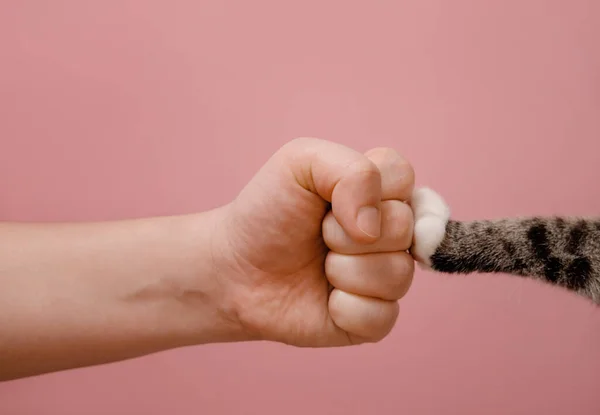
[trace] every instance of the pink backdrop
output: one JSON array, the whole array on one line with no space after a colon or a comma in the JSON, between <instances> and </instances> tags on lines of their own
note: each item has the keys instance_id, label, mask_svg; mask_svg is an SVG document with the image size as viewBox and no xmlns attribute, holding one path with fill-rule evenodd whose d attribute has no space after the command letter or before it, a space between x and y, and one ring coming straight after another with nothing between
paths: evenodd
<instances>
[{"instance_id":1,"label":"pink backdrop","mask_svg":"<svg viewBox=\"0 0 600 415\"><path fill-rule=\"evenodd\" d=\"M261 0L245 1L21 1L4 1L0 6L0 218L14 220L94 220L189 212L207 209L230 200L272 152L293 136L309 135L338 141L365 151L371 146L393 146L413 161L419 181L444 193L459 218L541 213L591 214L600 212L597 178L600 171L600 2L594 0L434 1ZM381 344L337 350L300 350L273 344L245 344L200 347L164 353L122 363L0 384L0 414L345 414L600 414L600 313L588 303L550 287L506 277L447 278L420 272L404 303L397 329Z\"/></svg>"}]
</instances>

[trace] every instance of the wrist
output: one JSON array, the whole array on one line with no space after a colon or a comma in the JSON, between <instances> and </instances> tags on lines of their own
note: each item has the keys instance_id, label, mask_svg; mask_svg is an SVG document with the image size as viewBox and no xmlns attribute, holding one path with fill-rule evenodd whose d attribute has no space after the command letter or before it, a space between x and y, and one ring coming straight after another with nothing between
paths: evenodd
<instances>
[{"instance_id":1,"label":"wrist","mask_svg":"<svg viewBox=\"0 0 600 415\"><path fill-rule=\"evenodd\" d=\"M180 314L174 320L178 321L180 341L185 345L241 341L251 340L238 317L238 306L235 294L234 279L230 278L232 270L229 265L225 229L225 223L228 205L210 211L176 218L165 231L173 235L178 235L176 244L171 241L167 249L180 259L172 269L181 271L171 273L172 277L164 286L171 301Z\"/></svg>"}]
</instances>

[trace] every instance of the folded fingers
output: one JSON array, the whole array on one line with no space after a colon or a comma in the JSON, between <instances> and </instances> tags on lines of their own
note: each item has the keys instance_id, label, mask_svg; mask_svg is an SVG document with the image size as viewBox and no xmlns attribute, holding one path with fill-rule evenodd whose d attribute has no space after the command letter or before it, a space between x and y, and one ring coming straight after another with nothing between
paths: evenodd
<instances>
[{"instance_id":1,"label":"folded fingers","mask_svg":"<svg viewBox=\"0 0 600 415\"><path fill-rule=\"evenodd\" d=\"M381 199L379 210L381 225L380 236L373 242L367 243L348 234L336 218L333 212L329 212L323 220L322 229L323 239L330 250L325 261L325 273L333 289L329 298L329 312L335 324L346 332L352 343L372 342L381 340L389 333L395 324L399 311L398 300L406 294L412 282L414 271L414 260L407 251L411 246L413 237L414 221L412 210L405 202L409 200L414 188L414 173L409 163L392 149L378 148L366 153L367 158L374 164L380 173Z\"/></svg>"},{"instance_id":2,"label":"folded fingers","mask_svg":"<svg viewBox=\"0 0 600 415\"><path fill-rule=\"evenodd\" d=\"M414 262L411 256L405 252L362 254L364 255L345 255L329 252L325 264L325 269L328 280L332 286L343 291L384 300L393 301L400 299L406 294L412 282L414 271Z\"/></svg>"},{"instance_id":3,"label":"folded fingers","mask_svg":"<svg viewBox=\"0 0 600 415\"><path fill-rule=\"evenodd\" d=\"M390 200L381 202L381 236L374 242L370 244L359 243L347 234L331 212L323 219L322 230L324 240L329 249L335 252L345 254L356 254L380 252L388 252L405 251L409 249L412 243L414 223L412 211L410 207L405 203L397 200Z\"/></svg>"}]
</instances>

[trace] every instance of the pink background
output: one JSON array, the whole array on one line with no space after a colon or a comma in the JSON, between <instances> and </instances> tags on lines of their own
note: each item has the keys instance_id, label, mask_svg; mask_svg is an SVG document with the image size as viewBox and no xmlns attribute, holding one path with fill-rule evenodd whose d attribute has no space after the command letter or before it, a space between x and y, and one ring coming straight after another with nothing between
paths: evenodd
<instances>
[{"instance_id":1,"label":"pink background","mask_svg":"<svg viewBox=\"0 0 600 415\"><path fill-rule=\"evenodd\" d=\"M0 7L0 218L7 220L94 220L193 212L229 202L271 153L292 137L307 135L338 141L361 150L383 145L395 147L413 161L419 181L443 192L459 218L542 213L594 214L600 212L598 185L600 142L600 2L594 0L434 1L261 0L245 1L21 1L3 1ZM584 300L537 283L503 276L445 277L419 272L393 334L381 344L337 350L300 350L273 344L244 344L190 348L106 366L0 384L0 413L5 414L361 414L600 414L600 312Z\"/></svg>"}]
</instances>

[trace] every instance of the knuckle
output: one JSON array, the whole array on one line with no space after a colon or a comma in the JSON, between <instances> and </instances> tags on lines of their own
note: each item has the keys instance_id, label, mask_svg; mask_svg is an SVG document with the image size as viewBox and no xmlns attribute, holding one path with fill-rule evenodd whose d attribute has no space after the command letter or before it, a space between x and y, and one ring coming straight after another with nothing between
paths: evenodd
<instances>
[{"instance_id":1,"label":"knuckle","mask_svg":"<svg viewBox=\"0 0 600 415\"><path fill-rule=\"evenodd\" d=\"M312 153L317 151L321 144L325 142L324 140L318 138L312 137L298 137L288 141L282 145L276 154L280 155L283 157L294 157L300 154Z\"/></svg>"},{"instance_id":2,"label":"knuckle","mask_svg":"<svg viewBox=\"0 0 600 415\"><path fill-rule=\"evenodd\" d=\"M369 336L369 341L373 343L377 343L385 339L390 333L394 327L396 323L399 313L399 307L397 303L395 303L388 308L387 307L384 313L380 317L379 323L377 326Z\"/></svg>"},{"instance_id":3,"label":"knuckle","mask_svg":"<svg viewBox=\"0 0 600 415\"><path fill-rule=\"evenodd\" d=\"M392 254L392 266L395 271L394 275L396 276L396 279L403 279L407 276L411 276L414 271L414 264L411 256L407 253L402 251L403 252L396 252Z\"/></svg>"},{"instance_id":4,"label":"knuckle","mask_svg":"<svg viewBox=\"0 0 600 415\"><path fill-rule=\"evenodd\" d=\"M376 164L367 158L365 157L360 157L349 164L349 169L353 174L357 175L364 176L370 179L380 179L381 175L380 171Z\"/></svg>"},{"instance_id":5,"label":"knuckle","mask_svg":"<svg viewBox=\"0 0 600 415\"><path fill-rule=\"evenodd\" d=\"M387 288L387 292L391 299L400 299L406 294L412 283L414 272L414 262L406 252L398 252L393 256L392 265L394 271L392 278L389 279Z\"/></svg>"},{"instance_id":6,"label":"knuckle","mask_svg":"<svg viewBox=\"0 0 600 415\"><path fill-rule=\"evenodd\" d=\"M398 167L401 171L403 175L404 181L412 185L415 181L415 172L413 166L407 160L403 159L401 163L399 163Z\"/></svg>"},{"instance_id":7,"label":"knuckle","mask_svg":"<svg viewBox=\"0 0 600 415\"><path fill-rule=\"evenodd\" d=\"M374 159L386 163L392 163L397 160L402 158L393 148L385 147L377 147L368 151L366 154L369 158Z\"/></svg>"},{"instance_id":8,"label":"knuckle","mask_svg":"<svg viewBox=\"0 0 600 415\"><path fill-rule=\"evenodd\" d=\"M395 194L400 198L404 200L408 200L414 187L415 179L415 174L412 165L403 159L390 166L389 169L392 183L391 186Z\"/></svg>"},{"instance_id":9,"label":"knuckle","mask_svg":"<svg viewBox=\"0 0 600 415\"><path fill-rule=\"evenodd\" d=\"M293 139L286 142L280 147L279 152L285 152L292 151L302 146L302 144L306 142L306 138L299 137Z\"/></svg>"},{"instance_id":10,"label":"knuckle","mask_svg":"<svg viewBox=\"0 0 600 415\"><path fill-rule=\"evenodd\" d=\"M387 201L386 204L387 208L385 214L385 220L389 228L390 236L393 240L397 242L399 250L408 249L412 241L412 237L414 225L414 220L412 211L408 205L400 201Z\"/></svg>"},{"instance_id":11,"label":"knuckle","mask_svg":"<svg viewBox=\"0 0 600 415\"><path fill-rule=\"evenodd\" d=\"M380 147L371 150L368 154L369 158L375 161L377 165L385 168L389 168L393 171L397 172L407 180L414 178L414 169L407 159L405 158L392 148Z\"/></svg>"}]
</instances>

